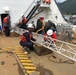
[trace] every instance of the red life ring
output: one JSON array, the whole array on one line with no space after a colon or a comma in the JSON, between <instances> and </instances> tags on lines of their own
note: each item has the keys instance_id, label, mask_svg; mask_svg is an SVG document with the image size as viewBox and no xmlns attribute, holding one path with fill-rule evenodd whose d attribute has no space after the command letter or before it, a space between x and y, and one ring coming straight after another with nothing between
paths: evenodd
<instances>
[{"instance_id":1,"label":"red life ring","mask_svg":"<svg viewBox=\"0 0 76 75\"><path fill-rule=\"evenodd\" d=\"M43 0L43 3L50 4L50 0Z\"/></svg>"},{"instance_id":2,"label":"red life ring","mask_svg":"<svg viewBox=\"0 0 76 75\"><path fill-rule=\"evenodd\" d=\"M49 4L50 4L50 0L46 0L46 3Z\"/></svg>"}]
</instances>

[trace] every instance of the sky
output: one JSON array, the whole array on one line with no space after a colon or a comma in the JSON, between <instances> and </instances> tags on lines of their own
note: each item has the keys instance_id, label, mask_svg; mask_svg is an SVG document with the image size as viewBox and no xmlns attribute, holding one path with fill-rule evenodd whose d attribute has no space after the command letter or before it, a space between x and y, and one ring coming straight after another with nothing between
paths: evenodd
<instances>
[{"instance_id":1,"label":"sky","mask_svg":"<svg viewBox=\"0 0 76 75\"><path fill-rule=\"evenodd\" d=\"M65 0L55 0L58 2L63 2L67 0Z\"/></svg>"}]
</instances>

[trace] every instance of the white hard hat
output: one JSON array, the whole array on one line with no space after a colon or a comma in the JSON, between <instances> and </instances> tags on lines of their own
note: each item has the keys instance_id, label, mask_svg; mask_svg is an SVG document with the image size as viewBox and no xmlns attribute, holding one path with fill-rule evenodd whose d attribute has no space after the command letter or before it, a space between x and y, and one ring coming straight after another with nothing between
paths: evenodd
<instances>
[{"instance_id":1,"label":"white hard hat","mask_svg":"<svg viewBox=\"0 0 76 75\"><path fill-rule=\"evenodd\" d=\"M23 14L21 14L21 17L25 15Z\"/></svg>"},{"instance_id":2,"label":"white hard hat","mask_svg":"<svg viewBox=\"0 0 76 75\"><path fill-rule=\"evenodd\" d=\"M28 26L26 27L30 28L34 28L33 25L34 24L28 24Z\"/></svg>"},{"instance_id":3,"label":"white hard hat","mask_svg":"<svg viewBox=\"0 0 76 75\"><path fill-rule=\"evenodd\" d=\"M47 35L52 35L53 33L53 31L51 29L47 31Z\"/></svg>"},{"instance_id":4,"label":"white hard hat","mask_svg":"<svg viewBox=\"0 0 76 75\"><path fill-rule=\"evenodd\" d=\"M5 6L7 7L4 7L5 12L6 11L9 11L9 7Z\"/></svg>"}]
</instances>

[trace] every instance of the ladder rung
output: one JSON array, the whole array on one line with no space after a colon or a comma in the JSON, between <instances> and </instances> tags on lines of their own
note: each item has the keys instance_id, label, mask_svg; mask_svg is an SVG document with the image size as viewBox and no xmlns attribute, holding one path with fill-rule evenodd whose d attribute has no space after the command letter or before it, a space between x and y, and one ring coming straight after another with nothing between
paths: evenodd
<instances>
[{"instance_id":1,"label":"ladder rung","mask_svg":"<svg viewBox=\"0 0 76 75\"><path fill-rule=\"evenodd\" d=\"M37 70L27 70L26 72L29 74L35 72ZM40 75L40 73L41 72L37 71L38 74L36 75Z\"/></svg>"},{"instance_id":2,"label":"ladder rung","mask_svg":"<svg viewBox=\"0 0 76 75\"><path fill-rule=\"evenodd\" d=\"M34 64L32 63L22 63L23 66L34 66Z\"/></svg>"},{"instance_id":3,"label":"ladder rung","mask_svg":"<svg viewBox=\"0 0 76 75\"><path fill-rule=\"evenodd\" d=\"M20 60L28 60L28 57L19 57Z\"/></svg>"},{"instance_id":4,"label":"ladder rung","mask_svg":"<svg viewBox=\"0 0 76 75\"><path fill-rule=\"evenodd\" d=\"M30 71L35 70L36 70L36 67L33 67L25 66L23 67L27 70L32 70Z\"/></svg>"},{"instance_id":5,"label":"ladder rung","mask_svg":"<svg viewBox=\"0 0 76 75\"><path fill-rule=\"evenodd\" d=\"M15 51L15 49L13 52L18 53L22 52L21 53L24 51Z\"/></svg>"},{"instance_id":6,"label":"ladder rung","mask_svg":"<svg viewBox=\"0 0 76 75\"><path fill-rule=\"evenodd\" d=\"M27 55L25 55L16 55L19 57L23 57Z\"/></svg>"},{"instance_id":7,"label":"ladder rung","mask_svg":"<svg viewBox=\"0 0 76 75\"><path fill-rule=\"evenodd\" d=\"M18 52L15 54L20 55L25 55L25 53L19 52L21 53Z\"/></svg>"},{"instance_id":8,"label":"ladder rung","mask_svg":"<svg viewBox=\"0 0 76 75\"><path fill-rule=\"evenodd\" d=\"M32 71L28 70L26 72L29 74L35 71L36 70Z\"/></svg>"},{"instance_id":9,"label":"ladder rung","mask_svg":"<svg viewBox=\"0 0 76 75\"><path fill-rule=\"evenodd\" d=\"M23 63L27 63L26 62L30 63L32 61L28 60L19 60Z\"/></svg>"}]
</instances>

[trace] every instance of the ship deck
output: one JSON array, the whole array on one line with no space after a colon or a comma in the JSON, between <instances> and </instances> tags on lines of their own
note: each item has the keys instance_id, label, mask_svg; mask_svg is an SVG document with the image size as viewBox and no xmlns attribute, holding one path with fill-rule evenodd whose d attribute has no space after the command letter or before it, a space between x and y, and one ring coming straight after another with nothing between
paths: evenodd
<instances>
[{"instance_id":1,"label":"ship deck","mask_svg":"<svg viewBox=\"0 0 76 75\"><path fill-rule=\"evenodd\" d=\"M76 62L71 61L70 59L68 59L60 55L58 55L57 53L54 53L54 55L56 58L51 57L52 54L47 54L47 55L39 56L34 51L31 51L30 54L28 54L29 59L38 67L39 70L41 71L42 75L76 75ZM19 45L19 39L21 38L18 36L18 37L13 37L11 36L11 37L7 37L1 34L0 34L0 48L15 47L15 46L21 46ZM6 69L5 69L6 67L3 67L2 65L0 69L0 75L7 75L7 74L3 73L5 71L6 72L7 72ZM52 60L55 60L55 61L64 61L61 64L60 62L52 62ZM10 61L7 61L7 63L5 63L7 67L9 62L10 63ZM16 72L13 70L13 72L11 71L11 73L9 74L8 75L12 74L11 75L13 75L13 72ZM3 55L2 54L0 54L0 57L3 57ZM2 61L2 58L0 58L0 61ZM6 58L3 58L3 60L6 60ZM6 68L9 68L9 69L7 69L8 70L11 69L9 68L10 66ZM16 74L14 74L14 75L20 75L16 73ZM67 61L70 60L69 62ZM6 55L7 57L8 55ZM9 65L11 65L11 64L9 64ZM9 59L11 59L9 58ZM44 71L44 70L46 70ZM47 71L45 72L45 71ZM1 73L1 72L3 72ZM48 74L48 73L50 73ZM14 69L14 68L13 68ZM2 70L1 69L2 69ZM4 69L5 69L5 70ZM4 71L3 70L4 70Z\"/></svg>"}]
</instances>

